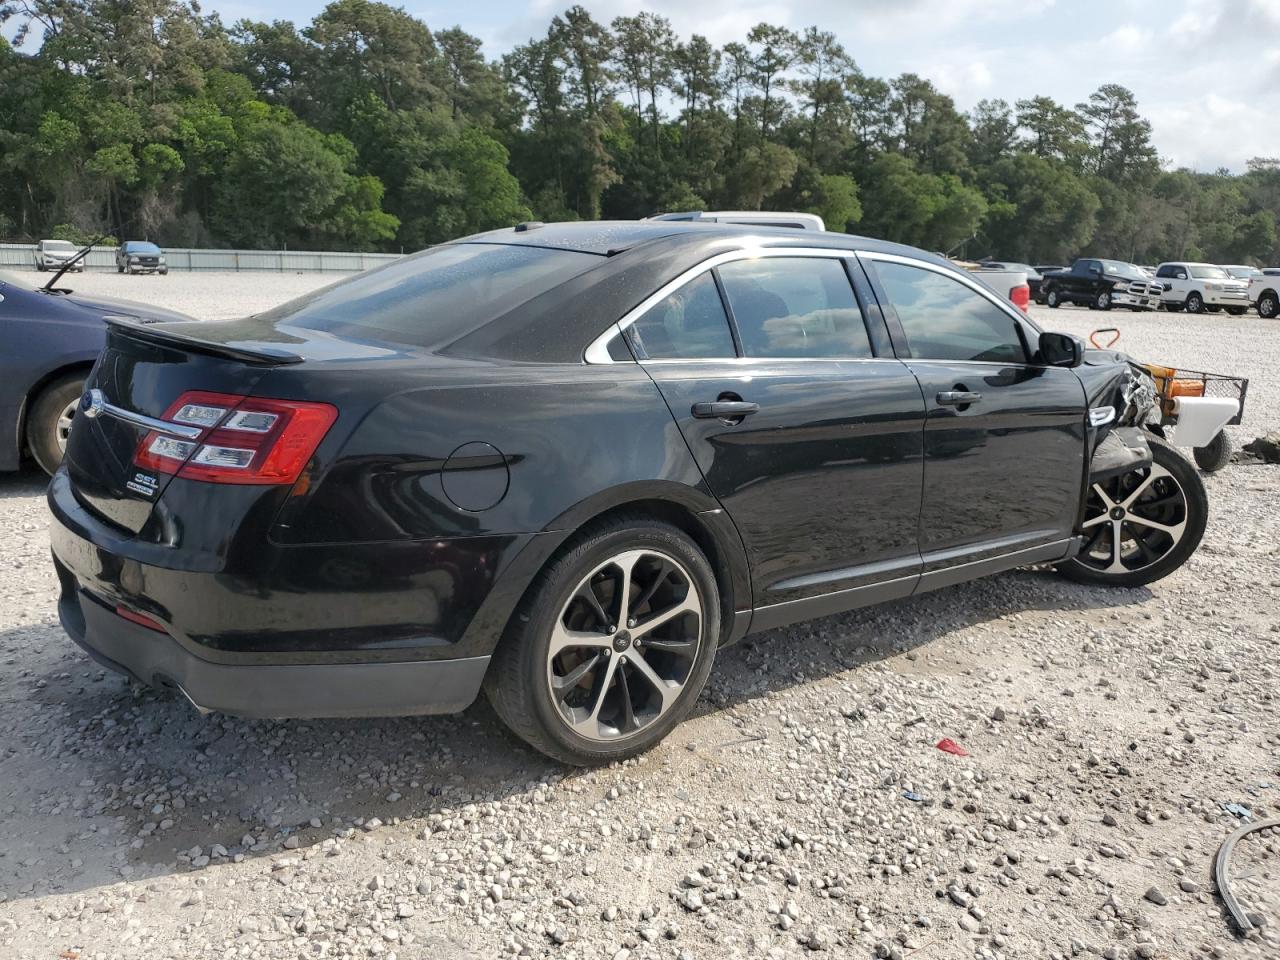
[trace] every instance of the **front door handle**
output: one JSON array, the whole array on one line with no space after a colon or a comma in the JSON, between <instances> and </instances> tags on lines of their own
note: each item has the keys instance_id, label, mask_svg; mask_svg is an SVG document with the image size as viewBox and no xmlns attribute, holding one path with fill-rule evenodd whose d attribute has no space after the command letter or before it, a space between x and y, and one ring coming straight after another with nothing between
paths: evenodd
<instances>
[{"instance_id":1,"label":"front door handle","mask_svg":"<svg viewBox=\"0 0 1280 960\"><path fill-rule=\"evenodd\" d=\"M939 405L950 406L961 406L971 404L982 400L982 393L964 390L941 391L936 395L936 400Z\"/></svg>"},{"instance_id":2,"label":"front door handle","mask_svg":"<svg viewBox=\"0 0 1280 960\"><path fill-rule=\"evenodd\" d=\"M712 402L699 402L692 405L691 412L693 417L704 419L739 419L759 411L759 404L740 400L719 400Z\"/></svg>"}]
</instances>

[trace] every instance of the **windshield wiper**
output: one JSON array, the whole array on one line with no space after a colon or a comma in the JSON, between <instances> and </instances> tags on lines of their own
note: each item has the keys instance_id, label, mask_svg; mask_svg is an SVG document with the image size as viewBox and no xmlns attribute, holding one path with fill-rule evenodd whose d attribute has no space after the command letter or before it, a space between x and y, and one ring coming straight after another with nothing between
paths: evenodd
<instances>
[{"instance_id":1,"label":"windshield wiper","mask_svg":"<svg viewBox=\"0 0 1280 960\"><path fill-rule=\"evenodd\" d=\"M54 285L69 269L86 256L99 243L104 239L106 235L98 235L92 240L72 258L66 261L42 289L50 293L59 292L70 293L70 290L55 290Z\"/></svg>"}]
</instances>

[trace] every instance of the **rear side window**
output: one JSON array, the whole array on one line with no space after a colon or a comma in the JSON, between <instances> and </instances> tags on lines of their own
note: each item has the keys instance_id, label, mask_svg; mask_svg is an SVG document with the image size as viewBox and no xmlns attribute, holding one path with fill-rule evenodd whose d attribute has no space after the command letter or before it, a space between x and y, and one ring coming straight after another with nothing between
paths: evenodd
<instances>
[{"instance_id":1,"label":"rear side window","mask_svg":"<svg viewBox=\"0 0 1280 960\"><path fill-rule=\"evenodd\" d=\"M263 318L283 325L328 332L357 339L364 338L414 346L430 346L447 342L476 329L599 264L603 258L580 252L531 246L463 243L440 246L343 280L259 315Z\"/></svg>"},{"instance_id":2,"label":"rear side window","mask_svg":"<svg viewBox=\"0 0 1280 960\"><path fill-rule=\"evenodd\" d=\"M710 273L703 273L669 295L649 310L630 326L630 334L644 355L651 359L712 359L731 358L736 355L726 313L714 280Z\"/></svg>"},{"instance_id":3,"label":"rear side window","mask_svg":"<svg viewBox=\"0 0 1280 960\"><path fill-rule=\"evenodd\" d=\"M746 356L766 358L868 358L873 356L865 323L841 260L827 258L775 257L731 262L718 268Z\"/></svg>"},{"instance_id":4,"label":"rear side window","mask_svg":"<svg viewBox=\"0 0 1280 960\"><path fill-rule=\"evenodd\" d=\"M1025 363L1026 354L1014 319L987 299L956 279L930 270L892 262L875 262L875 269L906 334L912 357L926 359Z\"/></svg>"}]
</instances>

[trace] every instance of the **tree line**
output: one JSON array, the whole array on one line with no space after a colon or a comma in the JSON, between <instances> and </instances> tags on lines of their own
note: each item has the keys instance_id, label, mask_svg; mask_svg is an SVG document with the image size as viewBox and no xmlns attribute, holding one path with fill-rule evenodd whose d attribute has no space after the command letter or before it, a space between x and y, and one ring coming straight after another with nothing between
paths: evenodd
<instances>
[{"instance_id":1,"label":"tree line","mask_svg":"<svg viewBox=\"0 0 1280 960\"><path fill-rule=\"evenodd\" d=\"M1165 169L1131 91L1105 83L1073 107L1046 97L984 100L966 114L928 80L910 72L888 80L864 74L836 35L813 26L799 32L763 22L721 48L699 35L681 39L664 17L645 12L601 23L580 5L552 18L546 32L491 62L476 38L458 27L434 31L401 9L369 0L334 0L309 25L242 20L230 26L183 0L0 0L0 16L14 40L0 39L0 238L78 237L102 233L172 245L407 250L523 220L636 218L662 211L726 208L803 210L820 214L829 226L946 252L1032 262L1062 262L1081 252L1146 263L1168 258L1279 263L1280 158L1252 158L1244 174Z\"/></svg>"}]
</instances>

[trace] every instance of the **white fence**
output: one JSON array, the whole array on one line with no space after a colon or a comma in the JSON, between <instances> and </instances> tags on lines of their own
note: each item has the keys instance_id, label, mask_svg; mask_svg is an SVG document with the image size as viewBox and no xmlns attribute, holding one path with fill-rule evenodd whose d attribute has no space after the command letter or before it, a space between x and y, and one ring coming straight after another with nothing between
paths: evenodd
<instances>
[{"instance_id":1,"label":"white fence","mask_svg":"<svg viewBox=\"0 0 1280 960\"><path fill-rule=\"evenodd\" d=\"M395 254L348 252L271 251L165 248L166 266L172 271L231 271L314 272L355 272L398 258ZM35 244L0 244L0 267L33 267ZM88 269L115 269L115 247L99 247L90 252L84 261Z\"/></svg>"}]
</instances>

